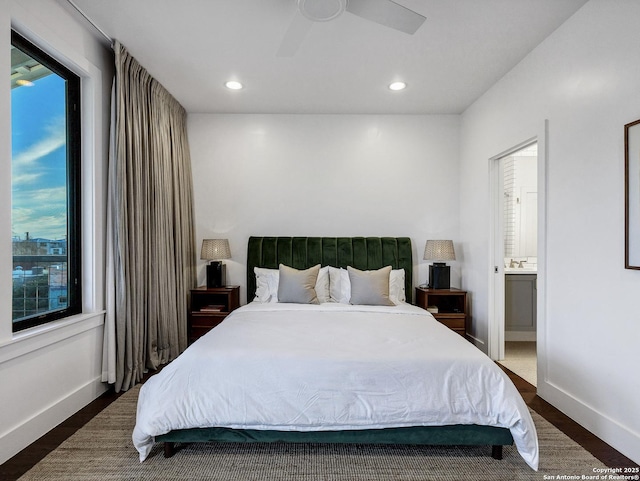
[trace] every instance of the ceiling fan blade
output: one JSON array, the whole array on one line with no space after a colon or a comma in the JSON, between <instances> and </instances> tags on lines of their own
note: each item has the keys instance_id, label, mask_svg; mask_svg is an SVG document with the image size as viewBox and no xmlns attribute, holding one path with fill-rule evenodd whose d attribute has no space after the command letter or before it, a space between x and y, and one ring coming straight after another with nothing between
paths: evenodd
<instances>
[{"instance_id":1,"label":"ceiling fan blade","mask_svg":"<svg viewBox=\"0 0 640 481\"><path fill-rule=\"evenodd\" d=\"M390 0L348 0L346 10L356 15L379 24L410 34L414 34L427 18L420 14Z\"/></svg>"},{"instance_id":2,"label":"ceiling fan blade","mask_svg":"<svg viewBox=\"0 0 640 481\"><path fill-rule=\"evenodd\" d=\"M290 57L294 56L310 30L312 26L313 22L304 16L297 10L285 34L278 50L275 56L282 57Z\"/></svg>"}]
</instances>

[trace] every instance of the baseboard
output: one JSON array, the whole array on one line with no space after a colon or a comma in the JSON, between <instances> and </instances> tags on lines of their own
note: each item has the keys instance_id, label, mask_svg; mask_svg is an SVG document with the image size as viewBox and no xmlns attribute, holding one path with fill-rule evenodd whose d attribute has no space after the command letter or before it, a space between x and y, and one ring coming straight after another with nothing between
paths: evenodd
<instances>
[{"instance_id":1,"label":"baseboard","mask_svg":"<svg viewBox=\"0 0 640 481\"><path fill-rule=\"evenodd\" d=\"M465 338L474 345L480 350L486 354L487 354L487 347L486 343L482 340L473 336L467 332L465 334Z\"/></svg>"},{"instance_id":2,"label":"baseboard","mask_svg":"<svg viewBox=\"0 0 640 481\"><path fill-rule=\"evenodd\" d=\"M640 464L640 434L629 429L570 395L559 387L549 382L538 378L537 395L548 402L605 442L636 463Z\"/></svg>"},{"instance_id":3,"label":"baseboard","mask_svg":"<svg viewBox=\"0 0 640 481\"><path fill-rule=\"evenodd\" d=\"M537 340L537 336L536 331L505 331L505 341L531 342L535 342Z\"/></svg>"},{"instance_id":4,"label":"baseboard","mask_svg":"<svg viewBox=\"0 0 640 481\"><path fill-rule=\"evenodd\" d=\"M3 433L0 438L0 465L6 461L38 439L59 424L107 391L108 385L102 382L99 376L60 399L10 431Z\"/></svg>"}]
</instances>

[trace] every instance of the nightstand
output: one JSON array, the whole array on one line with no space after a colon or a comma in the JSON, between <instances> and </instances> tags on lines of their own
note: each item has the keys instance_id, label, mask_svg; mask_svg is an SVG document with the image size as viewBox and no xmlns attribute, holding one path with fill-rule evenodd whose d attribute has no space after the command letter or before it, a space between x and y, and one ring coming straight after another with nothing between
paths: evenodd
<instances>
[{"instance_id":1,"label":"nightstand","mask_svg":"<svg viewBox=\"0 0 640 481\"><path fill-rule=\"evenodd\" d=\"M239 307L239 286L227 286L207 289L206 287L202 286L190 290L188 305L188 330L189 344L193 342L223 321L226 316L235 309Z\"/></svg>"},{"instance_id":2,"label":"nightstand","mask_svg":"<svg viewBox=\"0 0 640 481\"><path fill-rule=\"evenodd\" d=\"M416 305L424 309L431 307L437 308L437 312L432 312L432 314L438 321L464 337L468 329L467 300L467 292L455 288L449 289L432 289L417 287L415 290Z\"/></svg>"}]
</instances>

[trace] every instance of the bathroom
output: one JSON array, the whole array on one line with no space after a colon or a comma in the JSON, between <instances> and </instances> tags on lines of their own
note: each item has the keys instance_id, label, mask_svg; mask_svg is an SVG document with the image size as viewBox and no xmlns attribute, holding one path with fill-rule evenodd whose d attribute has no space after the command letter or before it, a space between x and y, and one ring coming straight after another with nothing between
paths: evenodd
<instances>
[{"instance_id":1,"label":"bathroom","mask_svg":"<svg viewBox=\"0 0 640 481\"><path fill-rule=\"evenodd\" d=\"M536 348L537 286L537 144L533 143L503 159L504 197L504 237L505 309L505 365L532 384L536 385Z\"/></svg>"}]
</instances>

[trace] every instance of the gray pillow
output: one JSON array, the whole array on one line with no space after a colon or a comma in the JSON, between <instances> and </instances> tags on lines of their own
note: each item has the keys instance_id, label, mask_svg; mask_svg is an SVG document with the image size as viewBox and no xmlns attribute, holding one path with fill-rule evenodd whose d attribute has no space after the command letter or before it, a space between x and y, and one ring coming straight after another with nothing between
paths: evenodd
<instances>
[{"instance_id":1,"label":"gray pillow","mask_svg":"<svg viewBox=\"0 0 640 481\"><path fill-rule=\"evenodd\" d=\"M392 267L387 266L375 271L362 271L348 266L347 269L351 286L351 296L350 303L354 305L394 305L389 296L389 280Z\"/></svg>"},{"instance_id":2,"label":"gray pillow","mask_svg":"<svg viewBox=\"0 0 640 481\"><path fill-rule=\"evenodd\" d=\"M319 304L315 287L320 268L320 264L305 270L300 270L280 264L279 269L278 302L308 304Z\"/></svg>"}]
</instances>

